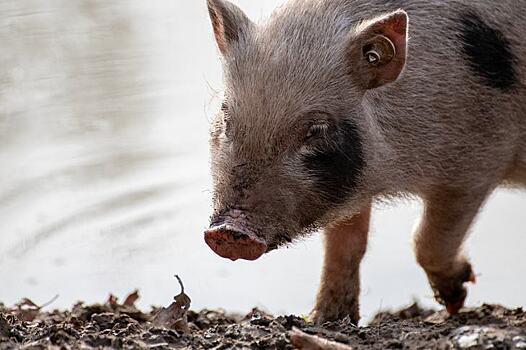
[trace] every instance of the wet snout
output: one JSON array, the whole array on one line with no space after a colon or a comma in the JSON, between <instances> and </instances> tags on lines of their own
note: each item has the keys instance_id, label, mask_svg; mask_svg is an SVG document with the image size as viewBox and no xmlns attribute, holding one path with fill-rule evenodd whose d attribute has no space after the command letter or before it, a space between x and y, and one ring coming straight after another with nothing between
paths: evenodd
<instances>
[{"instance_id":1,"label":"wet snout","mask_svg":"<svg viewBox=\"0 0 526 350\"><path fill-rule=\"evenodd\" d=\"M267 244L254 233L233 222L224 222L212 225L204 234L205 241L212 250L219 256L233 260L241 259L250 260L255 260L267 251Z\"/></svg>"}]
</instances>

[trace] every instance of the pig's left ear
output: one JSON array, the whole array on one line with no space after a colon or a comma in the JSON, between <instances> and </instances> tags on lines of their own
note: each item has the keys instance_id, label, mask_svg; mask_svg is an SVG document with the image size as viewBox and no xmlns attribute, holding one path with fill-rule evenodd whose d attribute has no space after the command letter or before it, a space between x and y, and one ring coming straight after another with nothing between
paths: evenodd
<instances>
[{"instance_id":1,"label":"pig's left ear","mask_svg":"<svg viewBox=\"0 0 526 350\"><path fill-rule=\"evenodd\" d=\"M229 49L234 42L236 42L251 29L254 25L242 11L238 7L226 0L207 0L208 9L214 33L219 50L224 55L228 53Z\"/></svg>"},{"instance_id":2,"label":"pig's left ear","mask_svg":"<svg viewBox=\"0 0 526 350\"><path fill-rule=\"evenodd\" d=\"M358 25L351 34L350 44L348 50L349 57L352 76L356 79L359 84L366 89L370 89L378 87L396 80L405 67L407 50L407 39L408 17L406 12L402 10L398 10L394 12L374 19L369 21L365 21Z\"/></svg>"}]
</instances>

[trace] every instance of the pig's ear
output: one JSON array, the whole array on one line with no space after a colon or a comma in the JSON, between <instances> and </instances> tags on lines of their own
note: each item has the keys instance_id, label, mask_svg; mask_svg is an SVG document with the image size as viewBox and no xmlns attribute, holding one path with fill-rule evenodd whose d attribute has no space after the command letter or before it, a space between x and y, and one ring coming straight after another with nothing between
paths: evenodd
<instances>
[{"instance_id":1,"label":"pig's ear","mask_svg":"<svg viewBox=\"0 0 526 350\"><path fill-rule=\"evenodd\" d=\"M212 24L215 36L220 52L224 55L227 53L229 48L232 43L238 41L243 34L252 28L253 24L243 12L236 5L224 0L207 0L208 9Z\"/></svg>"},{"instance_id":2,"label":"pig's ear","mask_svg":"<svg viewBox=\"0 0 526 350\"><path fill-rule=\"evenodd\" d=\"M406 11L398 10L387 15L376 18L372 20L363 22L356 27L351 35L350 45L348 50L352 75L358 80L358 83L367 89L375 88L391 82L395 81L403 70L406 62L408 18Z\"/></svg>"}]
</instances>

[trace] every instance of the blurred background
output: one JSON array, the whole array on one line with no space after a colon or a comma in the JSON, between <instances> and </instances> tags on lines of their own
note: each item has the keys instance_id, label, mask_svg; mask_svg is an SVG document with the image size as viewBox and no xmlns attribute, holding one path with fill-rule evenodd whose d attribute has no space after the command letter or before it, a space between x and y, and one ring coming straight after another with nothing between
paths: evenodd
<instances>
[{"instance_id":1,"label":"blurred background","mask_svg":"<svg viewBox=\"0 0 526 350\"><path fill-rule=\"evenodd\" d=\"M207 136L210 119L220 102L221 69L204 1L163 0L75 1L2 0L0 10L0 301L10 305L26 296L40 304L60 294L53 307L68 307L78 300L89 302L104 301L110 292L122 297L137 287L141 292L140 306L167 305L179 290L174 274L182 276L194 309L219 307L244 313L256 305L274 313L307 314L313 304L321 266L322 248L319 235L267 255L255 262L233 262L219 258L204 243L202 236L211 210ZM468 303L496 302L511 306L526 306L526 194L500 189L487 203L467 244L478 276L478 285L470 287ZM435 306L426 278L415 262L411 249L411 230L422 208L417 201L375 208L369 249L362 268L362 312L366 320L380 309L402 307L416 298L426 305ZM284 0L235 1L254 19L266 16Z\"/></svg>"}]
</instances>

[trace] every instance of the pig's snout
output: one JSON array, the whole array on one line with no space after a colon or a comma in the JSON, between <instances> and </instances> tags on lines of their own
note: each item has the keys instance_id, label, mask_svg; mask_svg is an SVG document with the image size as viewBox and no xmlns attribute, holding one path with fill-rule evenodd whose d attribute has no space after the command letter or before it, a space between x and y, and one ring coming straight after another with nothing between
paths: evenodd
<instances>
[{"instance_id":1,"label":"pig's snout","mask_svg":"<svg viewBox=\"0 0 526 350\"><path fill-rule=\"evenodd\" d=\"M222 257L230 259L234 261L238 259L255 260L267 251L267 244L253 233L249 231L243 230L230 223L224 223L219 225L215 225L206 230L204 235L205 241L212 250L217 254Z\"/></svg>"}]
</instances>

